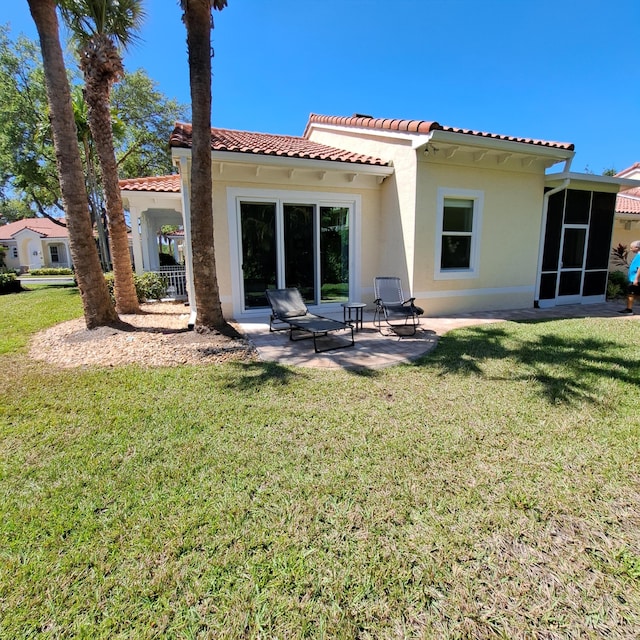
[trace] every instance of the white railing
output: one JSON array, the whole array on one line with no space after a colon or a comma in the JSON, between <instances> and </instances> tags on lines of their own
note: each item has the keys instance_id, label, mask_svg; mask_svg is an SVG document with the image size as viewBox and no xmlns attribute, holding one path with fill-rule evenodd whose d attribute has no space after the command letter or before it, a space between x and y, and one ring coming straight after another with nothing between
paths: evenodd
<instances>
[{"instance_id":1,"label":"white railing","mask_svg":"<svg viewBox=\"0 0 640 640\"><path fill-rule=\"evenodd\" d=\"M154 273L157 273L167 280L168 283L166 297L172 299L187 299L186 275L184 267L174 266L162 266Z\"/></svg>"}]
</instances>

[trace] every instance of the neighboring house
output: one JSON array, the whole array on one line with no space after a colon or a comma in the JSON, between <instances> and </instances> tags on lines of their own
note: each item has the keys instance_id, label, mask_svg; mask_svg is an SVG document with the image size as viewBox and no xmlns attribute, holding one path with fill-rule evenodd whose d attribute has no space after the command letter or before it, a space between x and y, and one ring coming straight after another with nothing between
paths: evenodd
<instances>
[{"instance_id":1,"label":"neighboring house","mask_svg":"<svg viewBox=\"0 0 640 640\"><path fill-rule=\"evenodd\" d=\"M618 194L616 202L612 247L622 244L628 247L632 241L640 239L640 162L618 173L615 177L634 180L638 181L637 186L630 188L626 188ZM611 264L612 269L620 269L620 265Z\"/></svg>"},{"instance_id":2,"label":"neighboring house","mask_svg":"<svg viewBox=\"0 0 640 640\"><path fill-rule=\"evenodd\" d=\"M7 267L24 273L33 269L44 268L70 268L72 265L68 234L66 226L62 226L46 218L28 218L9 223L0 227L0 245L6 247L5 262Z\"/></svg>"},{"instance_id":3,"label":"neighboring house","mask_svg":"<svg viewBox=\"0 0 640 640\"><path fill-rule=\"evenodd\" d=\"M519 308L604 300L616 195L621 186L633 184L626 180L570 172L574 145L440 126L437 122L375 119L368 116L336 117L311 114L302 138L212 128L213 213L217 271L223 309L226 318L245 318L266 314L265 288L298 286L311 309L323 311L340 310L339 303L348 299L373 303L373 278L377 275L399 275L429 316L476 310ZM177 123L170 139L173 161L180 175L120 182L132 218L134 254L140 269L153 270L156 232L163 224L184 224L185 246L190 246L190 200L191 124ZM561 164L561 172L547 175L548 168ZM186 255L187 273L191 255ZM192 295L191 278L186 279Z\"/></svg>"}]
</instances>

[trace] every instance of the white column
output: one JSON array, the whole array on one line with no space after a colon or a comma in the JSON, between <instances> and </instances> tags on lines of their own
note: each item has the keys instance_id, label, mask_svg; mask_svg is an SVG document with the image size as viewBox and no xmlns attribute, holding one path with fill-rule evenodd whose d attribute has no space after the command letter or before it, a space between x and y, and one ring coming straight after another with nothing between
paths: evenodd
<instances>
[{"instance_id":1,"label":"white column","mask_svg":"<svg viewBox=\"0 0 640 640\"><path fill-rule=\"evenodd\" d=\"M190 307L190 313L189 326L194 326L197 312L195 298L195 292L193 280L192 237L191 233L190 188L190 175L189 164L187 158L181 157L177 161L181 178L181 186L183 217L185 238L185 258L186 282L188 298Z\"/></svg>"},{"instance_id":2,"label":"white column","mask_svg":"<svg viewBox=\"0 0 640 640\"><path fill-rule=\"evenodd\" d=\"M149 239L150 233L148 216L143 212L140 217L141 227L141 240L142 262L142 267L143 271L147 271L153 269L151 258L149 251Z\"/></svg>"},{"instance_id":3,"label":"white column","mask_svg":"<svg viewBox=\"0 0 640 640\"><path fill-rule=\"evenodd\" d=\"M135 267L136 274L142 274L144 270L144 265L140 234L141 224L141 214L138 207L129 206L131 229L132 241L132 245Z\"/></svg>"}]
</instances>

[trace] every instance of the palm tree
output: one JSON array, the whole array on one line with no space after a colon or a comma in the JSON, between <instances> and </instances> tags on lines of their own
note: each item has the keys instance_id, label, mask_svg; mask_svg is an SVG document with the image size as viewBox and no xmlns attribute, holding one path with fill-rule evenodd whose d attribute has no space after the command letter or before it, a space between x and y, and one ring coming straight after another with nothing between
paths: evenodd
<instances>
[{"instance_id":1,"label":"palm tree","mask_svg":"<svg viewBox=\"0 0 640 640\"><path fill-rule=\"evenodd\" d=\"M86 325L90 329L115 323L118 317L110 299L105 279L102 272L92 231L87 194L78 144L70 89L60 44L55 0L28 0L30 11L38 32L45 73L45 78L57 167L70 241L70 247L82 300Z\"/></svg>"},{"instance_id":2,"label":"palm tree","mask_svg":"<svg viewBox=\"0 0 640 640\"><path fill-rule=\"evenodd\" d=\"M222 10L227 4L227 0L180 0L187 35L192 111L191 219L193 274L196 309L195 331L203 332L223 327L225 323L222 313L216 270L214 244L211 157L211 32L213 25L211 9Z\"/></svg>"},{"instance_id":3,"label":"palm tree","mask_svg":"<svg viewBox=\"0 0 640 640\"><path fill-rule=\"evenodd\" d=\"M139 313L140 309L134 283L123 204L118 182L118 171L114 147L110 103L111 86L123 77L124 71L120 47L125 48L134 41L143 17L141 0L60 0L62 13L77 43L81 69L85 79L85 98L88 108L88 119L101 170L114 275L114 290L117 312L126 314Z\"/></svg>"},{"instance_id":4,"label":"palm tree","mask_svg":"<svg viewBox=\"0 0 640 640\"><path fill-rule=\"evenodd\" d=\"M72 103L78 135L78 141L84 152L84 162L86 181L86 186L88 197L92 224L96 231L99 257L104 272L111 269L111 261L107 239L106 226L104 220L102 202L98 189L98 175L94 147L88 122L88 108L82 90L77 85L72 88Z\"/></svg>"}]
</instances>

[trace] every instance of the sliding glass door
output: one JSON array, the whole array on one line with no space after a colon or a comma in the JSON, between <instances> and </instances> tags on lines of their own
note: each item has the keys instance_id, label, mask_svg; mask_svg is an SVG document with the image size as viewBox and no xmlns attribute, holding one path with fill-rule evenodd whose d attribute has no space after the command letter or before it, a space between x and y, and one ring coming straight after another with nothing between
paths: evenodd
<instances>
[{"instance_id":1,"label":"sliding glass door","mask_svg":"<svg viewBox=\"0 0 640 640\"><path fill-rule=\"evenodd\" d=\"M320 240L319 244L320 254L320 285L321 303L348 301L349 297L349 207L329 207L321 206L320 211Z\"/></svg>"},{"instance_id":2,"label":"sliding glass door","mask_svg":"<svg viewBox=\"0 0 640 640\"><path fill-rule=\"evenodd\" d=\"M265 307L268 303L265 294L265 289L276 287L277 277L276 231L276 207L274 203L242 202L240 212L242 255L241 272L242 270L245 309Z\"/></svg>"},{"instance_id":3,"label":"sliding glass door","mask_svg":"<svg viewBox=\"0 0 640 640\"><path fill-rule=\"evenodd\" d=\"M241 263L244 309L268 307L264 291L268 288L297 287L308 305L343 302L349 299L349 245L351 206L325 206L318 203L256 202L240 200Z\"/></svg>"},{"instance_id":4,"label":"sliding glass door","mask_svg":"<svg viewBox=\"0 0 640 640\"><path fill-rule=\"evenodd\" d=\"M284 245L284 286L298 288L307 304L316 304L317 300L315 285L315 227L315 207L311 205L305 205L283 204Z\"/></svg>"}]
</instances>

